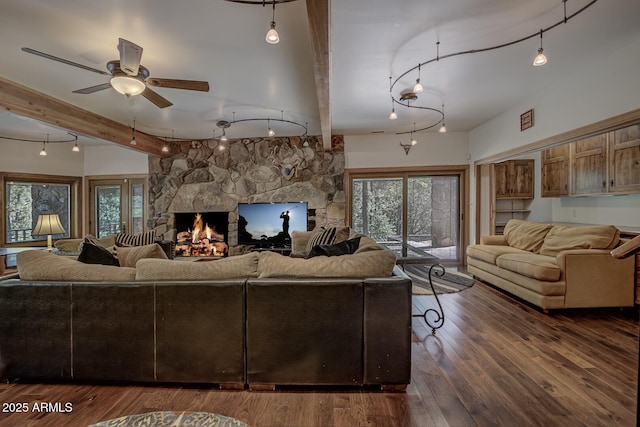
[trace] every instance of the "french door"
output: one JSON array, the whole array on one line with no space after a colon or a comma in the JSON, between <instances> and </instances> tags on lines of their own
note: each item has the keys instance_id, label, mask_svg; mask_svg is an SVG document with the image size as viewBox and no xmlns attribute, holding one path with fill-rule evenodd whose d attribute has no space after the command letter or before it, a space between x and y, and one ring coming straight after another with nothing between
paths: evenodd
<instances>
[{"instance_id":1,"label":"french door","mask_svg":"<svg viewBox=\"0 0 640 427\"><path fill-rule=\"evenodd\" d=\"M348 218L351 227L356 231L368 235L401 257L419 257L428 254L436 256L446 262L461 262L463 258L463 233L464 205L463 201L466 175L466 170L458 171L447 170L392 172L384 171L348 172L349 195Z\"/></svg>"},{"instance_id":2,"label":"french door","mask_svg":"<svg viewBox=\"0 0 640 427\"><path fill-rule=\"evenodd\" d=\"M137 234L144 231L146 199L146 180L142 178L124 178L122 179L97 179L89 181L90 201L90 216L89 225L90 233L99 238L121 232L132 234Z\"/></svg>"}]
</instances>

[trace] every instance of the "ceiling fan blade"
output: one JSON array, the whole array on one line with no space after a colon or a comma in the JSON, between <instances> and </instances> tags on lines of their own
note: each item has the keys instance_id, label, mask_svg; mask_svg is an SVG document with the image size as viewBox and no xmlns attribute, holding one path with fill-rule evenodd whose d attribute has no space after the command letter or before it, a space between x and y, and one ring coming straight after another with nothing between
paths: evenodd
<instances>
[{"instance_id":1,"label":"ceiling fan blade","mask_svg":"<svg viewBox=\"0 0 640 427\"><path fill-rule=\"evenodd\" d=\"M77 63L42 52L27 47L23 47L21 50L28 53L43 57L47 59L53 60L64 64L69 65L97 73L109 76L111 75L110 73L90 67Z\"/></svg>"},{"instance_id":2,"label":"ceiling fan blade","mask_svg":"<svg viewBox=\"0 0 640 427\"><path fill-rule=\"evenodd\" d=\"M209 92L209 83L205 81L186 80L168 79L151 77L146 80L146 84L156 87L172 88L179 89Z\"/></svg>"},{"instance_id":3,"label":"ceiling fan blade","mask_svg":"<svg viewBox=\"0 0 640 427\"><path fill-rule=\"evenodd\" d=\"M119 38L118 49L120 53L120 67L127 75L135 76L138 74L143 48L125 39Z\"/></svg>"},{"instance_id":4,"label":"ceiling fan blade","mask_svg":"<svg viewBox=\"0 0 640 427\"><path fill-rule=\"evenodd\" d=\"M160 108L165 108L173 105L172 103L163 97L147 87L142 93L142 97L143 96L150 101Z\"/></svg>"},{"instance_id":5,"label":"ceiling fan blade","mask_svg":"<svg viewBox=\"0 0 640 427\"><path fill-rule=\"evenodd\" d=\"M98 85L72 91L74 92L72 93L86 94L90 94L99 91L111 88L111 84L109 83L105 83Z\"/></svg>"}]
</instances>

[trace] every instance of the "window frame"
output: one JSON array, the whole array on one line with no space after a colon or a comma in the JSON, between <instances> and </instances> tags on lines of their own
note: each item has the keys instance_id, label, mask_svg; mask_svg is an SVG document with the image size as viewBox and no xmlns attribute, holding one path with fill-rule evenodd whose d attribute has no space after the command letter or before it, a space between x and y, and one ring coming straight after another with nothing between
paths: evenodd
<instances>
[{"instance_id":1,"label":"window frame","mask_svg":"<svg viewBox=\"0 0 640 427\"><path fill-rule=\"evenodd\" d=\"M82 195L82 177L22 173L0 172L0 203L2 206L2 211L0 214L0 247L38 247L47 245L46 240L42 240L22 242L14 242L8 243L6 238L7 226L7 209L6 182L30 183L64 185L69 185L70 190L69 207L69 234L70 238L77 238L80 233L80 228L82 213L81 211L82 205L81 199Z\"/></svg>"}]
</instances>

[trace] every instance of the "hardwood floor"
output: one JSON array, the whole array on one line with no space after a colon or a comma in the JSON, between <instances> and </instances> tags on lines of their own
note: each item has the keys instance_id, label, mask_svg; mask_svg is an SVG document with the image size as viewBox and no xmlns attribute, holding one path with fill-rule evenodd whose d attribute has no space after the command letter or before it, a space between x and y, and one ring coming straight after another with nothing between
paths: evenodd
<instances>
[{"instance_id":1,"label":"hardwood floor","mask_svg":"<svg viewBox=\"0 0 640 427\"><path fill-rule=\"evenodd\" d=\"M544 314L482 283L476 283L473 287L460 293L443 295L441 299L445 312L445 325L433 337L421 318L414 318L413 327L412 382L405 393L386 393L377 391L286 389L273 392L223 391L202 387L187 388L179 387L55 384L0 384L0 399L4 410L9 402L26 402L30 406L27 413L0 413L0 426L81 426L125 415L160 410L213 412L237 418L255 427L280 426L553 426L636 426L636 400L638 357L638 319L634 310L574 310ZM72 402L72 411L68 413L33 412L32 407L41 402ZM414 297L414 311L433 305L433 296Z\"/></svg>"}]
</instances>

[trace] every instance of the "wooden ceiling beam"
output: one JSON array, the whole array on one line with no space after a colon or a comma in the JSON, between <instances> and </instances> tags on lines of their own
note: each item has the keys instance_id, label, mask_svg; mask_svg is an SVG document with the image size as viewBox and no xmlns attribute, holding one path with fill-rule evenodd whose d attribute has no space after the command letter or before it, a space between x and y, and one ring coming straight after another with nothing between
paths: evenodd
<instances>
[{"instance_id":1,"label":"wooden ceiling beam","mask_svg":"<svg viewBox=\"0 0 640 427\"><path fill-rule=\"evenodd\" d=\"M130 127L64 102L37 91L0 77L0 108L17 115L30 118L68 130L73 133L112 142L128 148L165 158L168 154L161 151L166 142L159 138L137 131L135 133L137 146L130 145L132 133Z\"/></svg>"},{"instance_id":2,"label":"wooden ceiling beam","mask_svg":"<svg viewBox=\"0 0 640 427\"><path fill-rule=\"evenodd\" d=\"M312 50L314 61L314 69L323 143L325 149L331 149L331 136L332 132L330 98L330 17L330 0L306 0L307 11Z\"/></svg>"}]
</instances>

